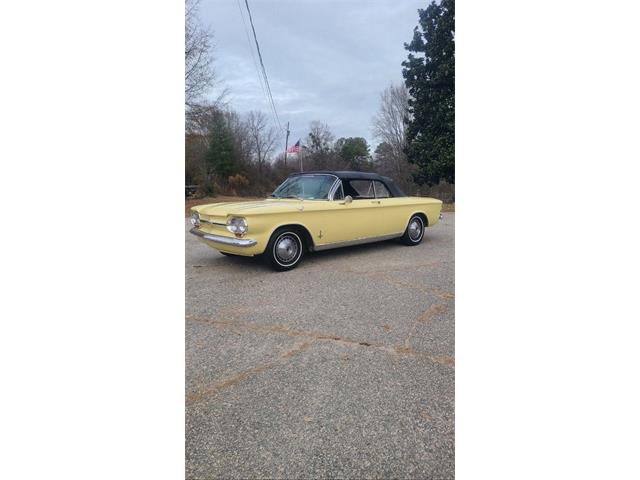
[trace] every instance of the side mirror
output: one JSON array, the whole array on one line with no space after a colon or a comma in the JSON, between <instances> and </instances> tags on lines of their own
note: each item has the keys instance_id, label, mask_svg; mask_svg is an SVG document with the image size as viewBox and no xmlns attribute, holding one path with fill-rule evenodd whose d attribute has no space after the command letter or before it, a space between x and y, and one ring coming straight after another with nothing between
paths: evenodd
<instances>
[{"instance_id":1,"label":"side mirror","mask_svg":"<svg viewBox=\"0 0 640 480\"><path fill-rule=\"evenodd\" d=\"M349 195L347 195L342 203L343 204L345 205L349 205L353 200L353 198Z\"/></svg>"}]
</instances>

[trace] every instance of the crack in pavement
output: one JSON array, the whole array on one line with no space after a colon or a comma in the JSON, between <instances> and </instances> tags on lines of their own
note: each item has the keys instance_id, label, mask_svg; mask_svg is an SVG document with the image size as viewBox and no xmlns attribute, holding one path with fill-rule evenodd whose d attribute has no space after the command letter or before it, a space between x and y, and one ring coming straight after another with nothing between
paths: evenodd
<instances>
[{"instance_id":1,"label":"crack in pavement","mask_svg":"<svg viewBox=\"0 0 640 480\"><path fill-rule=\"evenodd\" d=\"M402 351L413 351L410 344L411 339L415 333L419 324L421 323L426 324L431 323L436 315L438 315L442 313L446 310L446 306L442 304L431 304L429 308L422 313L413 323L404 342L404 347L402 347Z\"/></svg>"},{"instance_id":2,"label":"crack in pavement","mask_svg":"<svg viewBox=\"0 0 640 480\"><path fill-rule=\"evenodd\" d=\"M316 341L324 341L352 348L369 348L396 355L425 358L435 363L449 367L454 367L454 358L444 355L435 356L417 352L408 344L412 331L405 341L404 346L390 346L381 343L357 340L323 333L294 330L285 325L262 326L238 321L229 321L186 315L186 320L209 325L219 328L235 331L246 331L262 333L278 334L296 338L306 338ZM428 308L414 323L414 331L418 323L423 323L445 310L445 306L439 304Z\"/></svg>"},{"instance_id":3,"label":"crack in pavement","mask_svg":"<svg viewBox=\"0 0 640 480\"><path fill-rule=\"evenodd\" d=\"M387 275L383 272L372 272L367 274L368 278L380 279L398 287L416 290L427 294L431 294L445 300L456 298L453 293L432 287L424 287L393 278Z\"/></svg>"},{"instance_id":4,"label":"crack in pavement","mask_svg":"<svg viewBox=\"0 0 640 480\"><path fill-rule=\"evenodd\" d=\"M264 363L243 371L237 373L218 382L204 386L186 395L185 402L186 406L192 405L207 398L214 396L224 389L228 388L240 383L245 380L260 373L265 371L287 363L288 359L307 349L313 342L313 341L305 341L297 344L292 348L280 354L276 360Z\"/></svg>"}]
</instances>

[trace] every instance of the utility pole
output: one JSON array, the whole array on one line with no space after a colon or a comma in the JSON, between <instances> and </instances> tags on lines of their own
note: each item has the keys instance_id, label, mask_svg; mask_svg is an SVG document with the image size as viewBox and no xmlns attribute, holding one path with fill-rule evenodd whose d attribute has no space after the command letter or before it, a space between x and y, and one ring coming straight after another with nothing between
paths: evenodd
<instances>
[{"instance_id":1,"label":"utility pole","mask_svg":"<svg viewBox=\"0 0 640 480\"><path fill-rule=\"evenodd\" d=\"M284 163L284 164L286 168L287 162L287 156L288 144L288 140L290 132L289 127L289 122L287 122L286 138L285 143Z\"/></svg>"}]
</instances>

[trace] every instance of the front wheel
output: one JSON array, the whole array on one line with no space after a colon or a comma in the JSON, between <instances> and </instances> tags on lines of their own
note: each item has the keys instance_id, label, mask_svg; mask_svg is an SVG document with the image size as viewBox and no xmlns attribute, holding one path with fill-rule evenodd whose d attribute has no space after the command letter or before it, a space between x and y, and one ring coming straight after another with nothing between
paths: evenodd
<instances>
[{"instance_id":1,"label":"front wheel","mask_svg":"<svg viewBox=\"0 0 640 480\"><path fill-rule=\"evenodd\" d=\"M404 234L400 240L406 245L413 246L420 244L424 236L425 223L423 218L419 215L413 215L410 220Z\"/></svg>"},{"instance_id":2,"label":"front wheel","mask_svg":"<svg viewBox=\"0 0 640 480\"><path fill-rule=\"evenodd\" d=\"M280 271L284 271L293 269L299 264L304 254L304 243L298 231L294 229L284 227L275 231L271 237L264 253L264 257L273 269Z\"/></svg>"}]
</instances>

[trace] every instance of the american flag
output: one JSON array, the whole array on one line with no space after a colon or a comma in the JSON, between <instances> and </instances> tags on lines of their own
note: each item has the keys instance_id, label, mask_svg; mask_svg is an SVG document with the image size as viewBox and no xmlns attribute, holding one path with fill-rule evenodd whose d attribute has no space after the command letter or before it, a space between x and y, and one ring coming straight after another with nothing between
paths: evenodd
<instances>
[{"instance_id":1,"label":"american flag","mask_svg":"<svg viewBox=\"0 0 640 480\"><path fill-rule=\"evenodd\" d=\"M300 138L294 145L287 150L287 153L299 153L301 149L300 142Z\"/></svg>"}]
</instances>

